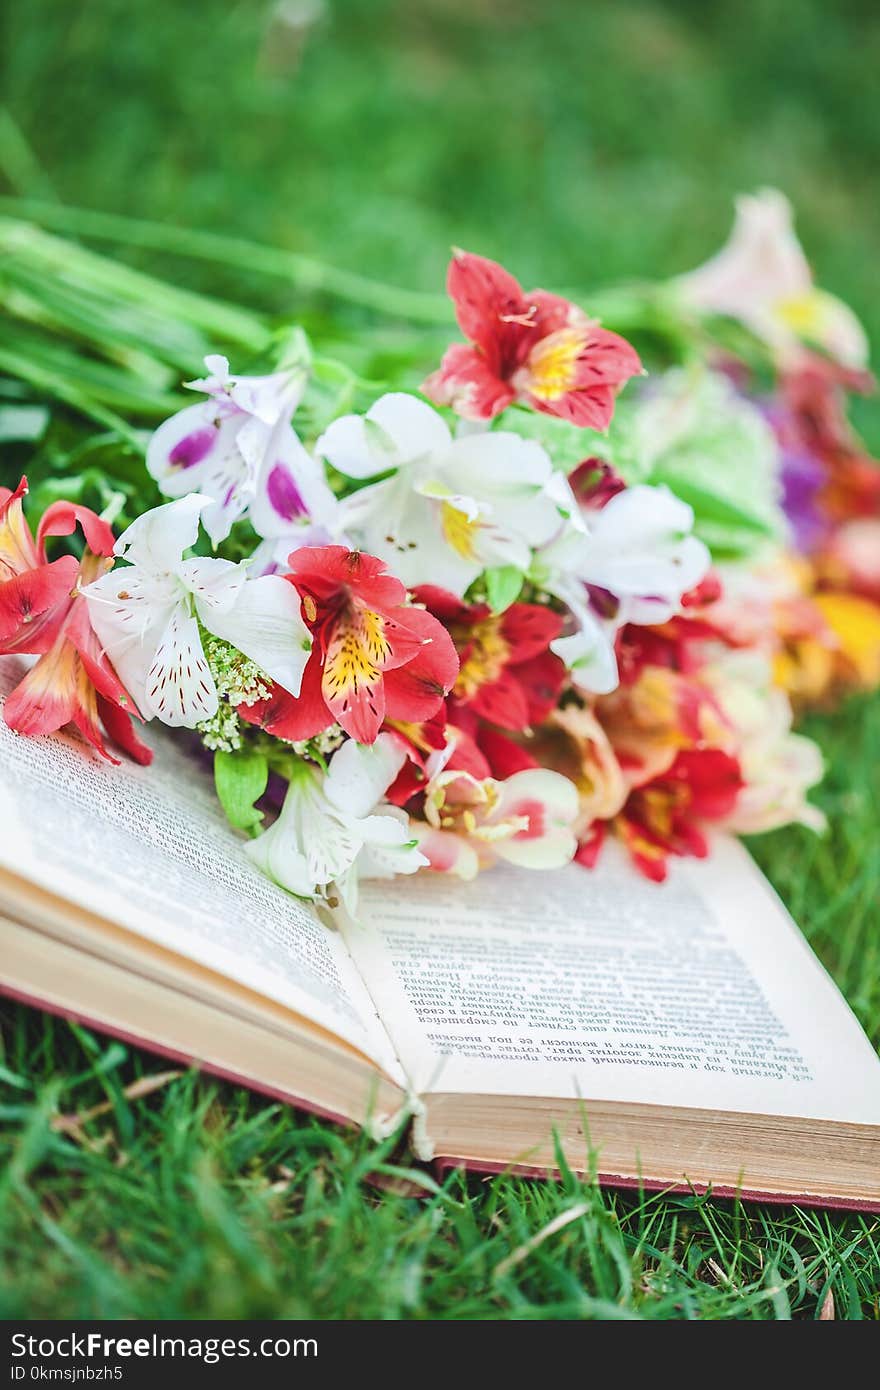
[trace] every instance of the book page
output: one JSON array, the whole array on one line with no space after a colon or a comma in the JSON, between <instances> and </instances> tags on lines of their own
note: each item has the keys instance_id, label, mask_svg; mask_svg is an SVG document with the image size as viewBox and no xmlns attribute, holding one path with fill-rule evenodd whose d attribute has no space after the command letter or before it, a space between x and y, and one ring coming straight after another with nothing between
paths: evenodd
<instances>
[{"instance_id":1,"label":"book page","mask_svg":"<svg viewBox=\"0 0 880 1390\"><path fill-rule=\"evenodd\" d=\"M96 757L80 740L61 735L31 739L14 734L0 718L0 865L14 874L116 924L190 958L307 1017L365 1052L396 1080L402 1080L399 1067L367 993L338 933L321 923L311 908L277 887L254 868L243 851L243 841L229 828L213 790L210 760L187 750L185 730L175 738L153 728L139 732L156 752L153 764L145 769L125 760L118 768ZM16 658L0 658L0 704L24 670Z\"/></svg>"},{"instance_id":2,"label":"book page","mask_svg":"<svg viewBox=\"0 0 880 1390\"><path fill-rule=\"evenodd\" d=\"M497 867L469 884L438 874L363 886L359 920L344 930L417 1093L466 1093L595 1099L880 1123L880 1064L848 1007L743 847L720 837L708 861L677 861L662 887L642 879L612 842L593 872L574 864L555 874Z\"/></svg>"}]
</instances>

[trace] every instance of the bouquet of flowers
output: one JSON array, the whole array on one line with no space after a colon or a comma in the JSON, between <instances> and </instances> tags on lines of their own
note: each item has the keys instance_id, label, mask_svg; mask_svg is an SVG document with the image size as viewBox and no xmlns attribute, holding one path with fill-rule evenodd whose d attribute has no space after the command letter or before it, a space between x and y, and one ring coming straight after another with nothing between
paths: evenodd
<instances>
[{"instance_id":1,"label":"bouquet of flowers","mask_svg":"<svg viewBox=\"0 0 880 1390\"><path fill-rule=\"evenodd\" d=\"M845 393L868 388L864 334L847 307L815 288L781 194L743 199L731 241L711 262L652 296L676 316L680 361L648 376L633 345L556 293L524 290L501 265L464 251L453 254L447 282L462 335L417 392L386 391L363 413L342 413L312 432L312 359L302 334L268 375L234 375L221 355L206 358L207 376L188 385L201 397L162 423L147 443L146 468L166 498L114 537L110 517L61 499L47 508L33 533L24 515L25 479L0 502L0 653L36 657L3 709L7 724L24 735L69 729L111 761L114 747L146 765L152 756L131 722L154 719L190 734L213 758L218 796L254 864L295 895L356 903L358 878L430 870L471 878L500 859L538 870L595 862L609 833L621 839L641 873L662 881L671 855L706 855L708 826L749 834L796 821L820 830L823 818L805 797L823 771L817 745L792 730L792 704L880 679L880 476L845 419ZM55 555L55 539L80 532L80 546Z\"/></svg>"}]
</instances>

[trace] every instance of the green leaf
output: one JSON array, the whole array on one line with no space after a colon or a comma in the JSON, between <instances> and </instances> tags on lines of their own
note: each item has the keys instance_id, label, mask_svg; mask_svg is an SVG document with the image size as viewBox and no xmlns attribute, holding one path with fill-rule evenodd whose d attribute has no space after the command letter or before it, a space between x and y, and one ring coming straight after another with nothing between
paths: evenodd
<instances>
[{"instance_id":1,"label":"green leaf","mask_svg":"<svg viewBox=\"0 0 880 1390\"><path fill-rule=\"evenodd\" d=\"M523 586L524 578L522 571L512 565L488 569L485 573L486 590L488 601L493 613L499 614L505 611L517 598Z\"/></svg>"},{"instance_id":2,"label":"green leaf","mask_svg":"<svg viewBox=\"0 0 880 1390\"><path fill-rule=\"evenodd\" d=\"M249 831L256 829L263 818L263 813L255 809L255 803L265 792L268 779L268 761L262 753L252 750L229 752L217 750L214 756L214 774L217 793L229 822L236 828Z\"/></svg>"}]
</instances>

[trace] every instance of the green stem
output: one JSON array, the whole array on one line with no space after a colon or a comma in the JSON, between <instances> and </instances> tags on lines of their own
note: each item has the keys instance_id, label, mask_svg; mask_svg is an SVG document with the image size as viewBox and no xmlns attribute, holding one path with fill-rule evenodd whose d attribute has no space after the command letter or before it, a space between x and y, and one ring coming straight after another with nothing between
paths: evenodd
<instances>
[{"instance_id":1,"label":"green stem","mask_svg":"<svg viewBox=\"0 0 880 1390\"><path fill-rule=\"evenodd\" d=\"M245 272L262 274L296 284L305 293L323 293L386 315L424 323L448 325L452 323L452 309L445 296L403 289L326 265L308 256L217 233L179 228L158 222L83 209L74 209L36 200L0 197L0 211L70 234L146 248L173 255L225 264Z\"/></svg>"},{"instance_id":2,"label":"green stem","mask_svg":"<svg viewBox=\"0 0 880 1390\"><path fill-rule=\"evenodd\" d=\"M143 441L141 435L126 422L123 418L71 385L64 377L20 354L7 351L0 345L0 370L26 381L114 432L139 453L143 453Z\"/></svg>"}]
</instances>

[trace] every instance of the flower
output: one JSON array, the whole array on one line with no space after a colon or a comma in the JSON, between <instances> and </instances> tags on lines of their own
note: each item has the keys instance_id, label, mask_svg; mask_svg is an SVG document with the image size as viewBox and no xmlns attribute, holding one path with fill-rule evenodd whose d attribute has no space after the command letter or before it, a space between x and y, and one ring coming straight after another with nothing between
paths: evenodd
<instances>
[{"instance_id":1,"label":"flower","mask_svg":"<svg viewBox=\"0 0 880 1390\"><path fill-rule=\"evenodd\" d=\"M743 787L742 771L736 757L722 749L709 747L682 750L665 771L632 791L614 823L614 828L642 873L652 881L661 882L667 877L669 855L705 857L709 848L704 829L706 822L720 822L729 818Z\"/></svg>"},{"instance_id":2,"label":"flower","mask_svg":"<svg viewBox=\"0 0 880 1390\"><path fill-rule=\"evenodd\" d=\"M629 784L607 733L594 711L578 703L569 703L562 708L553 710L548 719L527 742L527 749L537 764L565 775L576 786L579 801L578 814L572 828L578 840L582 840L594 822L611 819L621 810L629 791Z\"/></svg>"},{"instance_id":3,"label":"flower","mask_svg":"<svg viewBox=\"0 0 880 1390\"><path fill-rule=\"evenodd\" d=\"M676 286L685 301L697 309L738 318L782 358L789 361L797 358L801 339L813 343L845 366L864 367L869 351L864 330L852 311L840 300L814 286L810 268L794 230L791 205L778 190L768 189L736 199L736 220L727 244L703 266L677 279Z\"/></svg>"},{"instance_id":4,"label":"flower","mask_svg":"<svg viewBox=\"0 0 880 1390\"><path fill-rule=\"evenodd\" d=\"M350 415L334 421L317 442L317 451L340 473L362 480L391 472L391 476L358 490L341 504L341 520L347 534L370 552L386 560L409 588L428 578L459 597L486 568L509 566L525 571L534 548L549 540L561 526L559 505L552 488L553 468L541 445L507 432L477 432L453 439L443 418L424 402L404 393L389 393L374 404L365 416Z\"/></svg>"},{"instance_id":5,"label":"flower","mask_svg":"<svg viewBox=\"0 0 880 1390\"><path fill-rule=\"evenodd\" d=\"M617 634L616 649L620 678L623 685L633 685L646 667L661 667L687 675L697 674L706 661L707 648L720 644L734 647L744 644L744 639L730 627L730 608L723 605L723 590L717 575L711 571L695 589L682 596L682 612L674 615L664 623L653 625L626 624Z\"/></svg>"},{"instance_id":6,"label":"flower","mask_svg":"<svg viewBox=\"0 0 880 1390\"><path fill-rule=\"evenodd\" d=\"M499 859L523 867L539 869L560 868L572 860L578 846L572 827L578 815L578 793L573 783L558 773L538 768L518 772L501 783L490 778L480 780L469 774L447 768L435 775L427 786L425 800L426 823L412 822L420 849L433 869L469 879Z\"/></svg>"},{"instance_id":7,"label":"flower","mask_svg":"<svg viewBox=\"0 0 880 1390\"><path fill-rule=\"evenodd\" d=\"M451 594L430 584L416 589L413 596L448 628L462 661L449 701L449 715L455 723L456 710L463 709L502 728L518 731L545 718L558 699L566 672L562 661L548 650L550 642L561 632L562 616L542 604L514 603L501 614L494 614L486 603L467 605Z\"/></svg>"},{"instance_id":8,"label":"flower","mask_svg":"<svg viewBox=\"0 0 880 1390\"><path fill-rule=\"evenodd\" d=\"M310 646L310 636L301 618L299 601L286 582L276 575L250 579L244 566L220 559L183 556L197 539L200 515L210 504L207 498L192 494L156 508L139 517L116 541L115 554L129 563L111 571L84 589L93 627L146 718L157 716L166 724L190 727L215 715L218 704L217 688L204 654L200 626L233 645L290 694L298 693Z\"/></svg>"},{"instance_id":9,"label":"flower","mask_svg":"<svg viewBox=\"0 0 880 1390\"><path fill-rule=\"evenodd\" d=\"M334 883L350 912L356 911L358 877L390 877L396 874L411 874L428 862L419 850L405 814L380 800L404 763L405 751L394 735L382 732L369 749L349 739L332 757L326 774L304 760L294 765L281 813L273 825L244 848L254 863L269 877L294 894L311 899Z\"/></svg>"},{"instance_id":10,"label":"flower","mask_svg":"<svg viewBox=\"0 0 880 1390\"><path fill-rule=\"evenodd\" d=\"M821 571L823 579L837 589L847 589L880 603L880 515L872 517L860 517L845 522L834 530L821 557Z\"/></svg>"},{"instance_id":11,"label":"flower","mask_svg":"<svg viewBox=\"0 0 880 1390\"><path fill-rule=\"evenodd\" d=\"M0 655L17 653L40 657L6 699L3 712L6 723L17 732L31 736L55 732L71 723L105 759L117 761L107 750L101 725L114 743L143 765L151 761L152 752L135 737L129 717L138 710L103 651L90 622L88 608L81 596L81 589L110 566L114 540L110 527L89 509L60 501L47 509L40 522L35 541L21 509L28 482L23 477L14 492L0 488ZM50 563L46 554L46 538L70 535L79 524L86 542L81 561L67 554Z\"/></svg>"},{"instance_id":12,"label":"flower","mask_svg":"<svg viewBox=\"0 0 880 1390\"><path fill-rule=\"evenodd\" d=\"M623 623L659 623L667 620L679 607L682 598L704 578L711 564L706 545L691 535L694 511L665 488L637 484L613 495L600 510L580 513L537 555L530 574L536 583L566 603L572 616L571 631L551 642L551 649L567 664L576 685L590 693L607 693L615 688L618 678L613 635Z\"/></svg>"},{"instance_id":13,"label":"flower","mask_svg":"<svg viewBox=\"0 0 880 1390\"><path fill-rule=\"evenodd\" d=\"M633 680L597 702L596 713L631 787L644 784L668 770L681 750L712 746L736 752L734 735L713 687L704 679L702 671L686 674L666 667L649 665L641 668Z\"/></svg>"},{"instance_id":14,"label":"flower","mask_svg":"<svg viewBox=\"0 0 880 1390\"><path fill-rule=\"evenodd\" d=\"M707 666L702 677L712 687L735 737L743 785L733 807L723 820L724 828L738 834L761 833L787 824L798 823L820 832L825 826L824 814L806 801L806 792L822 779L824 768L821 754L815 742L792 731L792 708L786 693L772 685L772 665L765 655L752 651L725 653Z\"/></svg>"},{"instance_id":15,"label":"flower","mask_svg":"<svg viewBox=\"0 0 880 1390\"><path fill-rule=\"evenodd\" d=\"M279 580L302 599L302 609L314 640L297 699L286 688L275 692L270 700L239 711L250 721L259 724L278 737L293 741L309 738L336 722L359 743L373 744L386 718L418 723L434 715L457 677L458 659L451 638L441 624L422 608L406 605L406 590L377 557L338 546L303 548L289 556L290 573Z\"/></svg>"},{"instance_id":16,"label":"flower","mask_svg":"<svg viewBox=\"0 0 880 1390\"><path fill-rule=\"evenodd\" d=\"M205 392L209 399L179 411L156 430L147 446L147 468L165 495L174 499L197 492L211 500L205 506L201 521L215 546L229 534L232 524L248 510L257 533L269 539L302 527L329 522L336 506L319 464L309 456L290 425L290 418L302 395L306 373L301 363L264 377L231 377L225 357L207 356L209 377L189 383L189 388Z\"/></svg>"},{"instance_id":17,"label":"flower","mask_svg":"<svg viewBox=\"0 0 880 1390\"><path fill-rule=\"evenodd\" d=\"M831 657L831 667L827 683L872 690L880 683L880 605L858 594L827 591L814 594L812 603L824 625L820 643Z\"/></svg>"},{"instance_id":18,"label":"flower","mask_svg":"<svg viewBox=\"0 0 880 1390\"><path fill-rule=\"evenodd\" d=\"M513 276L492 260L457 250L449 266L447 286L461 331L471 342L448 347L440 368L423 384L424 393L438 404L451 406L463 417L475 420L491 419L516 400L581 426L603 431L611 420L617 389L643 369L635 351L623 337L600 327L571 302L540 289L525 294Z\"/></svg>"}]
</instances>

